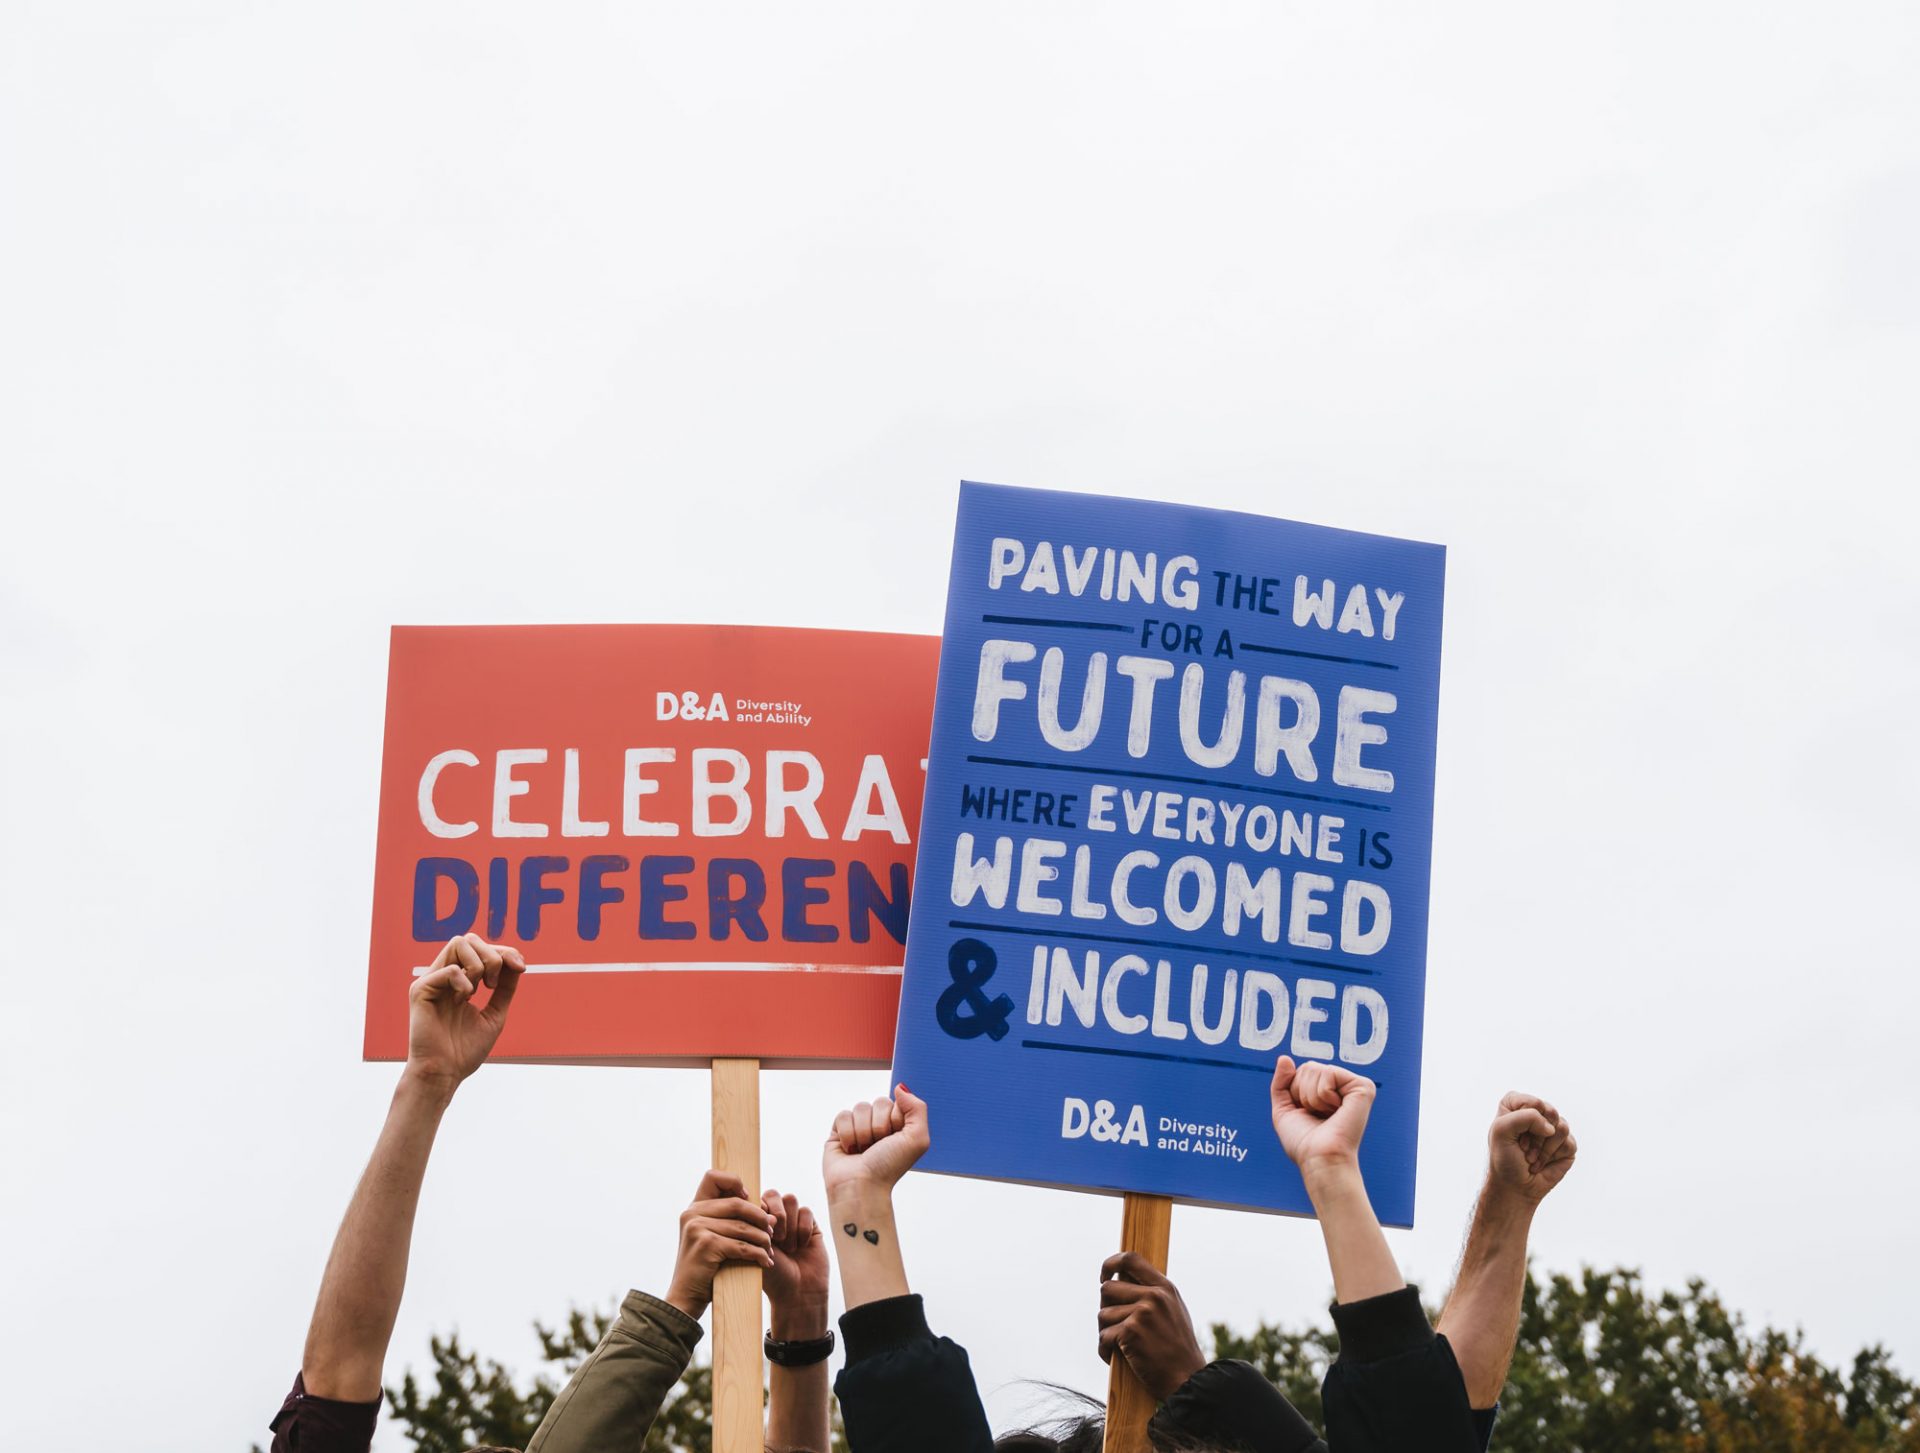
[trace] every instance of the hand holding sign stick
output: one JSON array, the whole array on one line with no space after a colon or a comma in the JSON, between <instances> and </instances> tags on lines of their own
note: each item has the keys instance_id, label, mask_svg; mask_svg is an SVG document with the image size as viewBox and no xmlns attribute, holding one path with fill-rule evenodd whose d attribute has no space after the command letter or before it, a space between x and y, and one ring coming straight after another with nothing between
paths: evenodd
<instances>
[{"instance_id":1,"label":"hand holding sign stick","mask_svg":"<svg viewBox=\"0 0 1920 1453\"><path fill-rule=\"evenodd\" d=\"M764 1206L752 1199L738 1176L715 1169L704 1174L691 1202L680 1217L680 1235L673 1273L663 1300L696 1321L712 1303L716 1278L722 1269L735 1264L766 1269L773 1265L773 1217Z\"/></svg>"},{"instance_id":2,"label":"hand holding sign stick","mask_svg":"<svg viewBox=\"0 0 1920 1453\"><path fill-rule=\"evenodd\" d=\"M1136 1251L1122 1251L1102 1264L1098 1348L1103 1361L1125 1366L1155 1404L1162 1402L1206 1364L1188 1310L1176 1286L1148 1259Z\"/></svg>"},{"instance_id":3,"label":"hand holding sign stick","mask_svg":"<svg viewBox=\"0 0 1920 1453\"><path fill-rule=\"evenodd\" d=\"M1134 1354L1153 1320L1146 1317L1161 1289L1173 1287L1164 1274L1168 1265L1172 1203L1168 1197L1129 1193L1123 1198L1122 1251L1102 1265L1101 1356L1111 1364L1104 1442L1106 1453L1143 1453L1148 1446L1148 1427L1158 1403L1179 1381L1162 1390L1161 1365L1171 1359L1143 1352L1137 1360ZM1109 1322L1108 1310L1117 1305L1129 1314ZM1140 1294L1129 1298L1128 1286Z\"/></svg>"}]
</instances>

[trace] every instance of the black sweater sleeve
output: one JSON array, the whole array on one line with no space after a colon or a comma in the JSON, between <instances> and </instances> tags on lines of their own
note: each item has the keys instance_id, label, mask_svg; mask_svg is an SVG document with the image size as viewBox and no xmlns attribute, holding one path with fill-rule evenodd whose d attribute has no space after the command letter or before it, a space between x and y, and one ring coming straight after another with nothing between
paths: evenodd
<instances>
[{"instance_id":1,"label":"black sweater sleeve","mask_svg":"<svg viewBox=\"0 0 1920 1453\"><path fill-rule=\"evenodd\" d=\"M1167 1399L1153 1419L1152 1430L1157 1440L1175 1446L1200 1446L1226 1453L1326 1453L1326 1446L1295 1407L1248 1362L1222 1359L1201 1368Z\"/></svg>"},{"instance_id":2,"label":"black sweater sleeve","mask_svg":"<svg viewBox=\"0 0 1920 1453\"><path fill-rule=\"evenodd\" d=\"M964 1348L928 1329L920 1296L910 1295L873 1302L849 1310L839 1321L848 1360L834 1383L851 1453L989 1453L993 1441Z\"/></svg>"},{"instance_id":3,"label":"black sweater sleeve","mask_svg":"<svg viewBox=\"0 0 1920 1453\"><path fill-rule=\"evenodd\" d=\"M1483 1453L1485 1436L1472 1411L1464 1381L1447 1340L1433 1333L1414 1287L1331 1308L1341 1346L1340 1355L1326 1375L1323 1390L1328 1444L1340 1453Z\"/></svg>"}]
</instances>

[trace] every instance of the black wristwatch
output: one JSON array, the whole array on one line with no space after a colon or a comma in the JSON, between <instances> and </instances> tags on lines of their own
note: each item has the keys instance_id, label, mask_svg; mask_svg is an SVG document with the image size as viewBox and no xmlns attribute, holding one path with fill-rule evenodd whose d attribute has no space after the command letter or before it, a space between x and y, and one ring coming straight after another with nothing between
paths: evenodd
<instances>
[{"instance_id":1,"label":"black wristwatch","mask_svg":"<svg viewBox=\"0 0 1920 1453\"><path fill-rule=\"evenodd\" d=\"M774 1339L770 1333L764 1338L764 1351L769 1362L787 1368L805 1367L824 1361L832 1352L835 1346L835 1335L830 1329L823 1337L813 1339L784 1341Z\"/></svg>"}]
</instances>

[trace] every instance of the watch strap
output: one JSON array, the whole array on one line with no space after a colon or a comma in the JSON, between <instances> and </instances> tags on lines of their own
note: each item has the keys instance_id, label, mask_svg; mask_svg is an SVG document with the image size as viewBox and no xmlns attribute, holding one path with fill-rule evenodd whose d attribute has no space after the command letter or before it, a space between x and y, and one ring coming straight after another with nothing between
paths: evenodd
<instances>
[{"instance_id":1,"label":"watch strap","mask_svg":"<svg viewBox=\"0 0 1920 1453\"><path fill-rule=\"evenodd\" d=\"M769 1362L784 1367L793 1368L809 1366L824 1361L832 1352L836 1344L834 1333L830 1330L821 1338L786 1341L776 1340L769 1333L764 1340L765 1354Z\"/></svg>"}]
</instances>

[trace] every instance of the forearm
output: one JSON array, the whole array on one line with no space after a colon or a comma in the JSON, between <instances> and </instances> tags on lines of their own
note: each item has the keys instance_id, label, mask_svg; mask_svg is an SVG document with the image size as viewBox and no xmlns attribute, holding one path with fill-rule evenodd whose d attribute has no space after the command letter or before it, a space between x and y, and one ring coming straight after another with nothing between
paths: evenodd
<instances>
[{"instance_id":1,"label":"forearm","mask_svg":"<svg viewBox=\"0 0 1920 1453\"><path fill-rule=\"evenodd\" d=\"M441 1117L450 1100L453 1089L403 1074L372 1156L345 1214L328 1259L302 1359L303 1380L310 1394L346 1401L369 1401L380 1397L383 1361L404 1288L412 1230L425 1169Z\"/></svg>"},{"instance_id":2,"label":"forearm","mask_svg":"<svg viewBox=\"0 0 1920 1453\"><path fill-rule=\"evenodd\" d=\"M1337 1302L1351 1303L1397 1291L1406 1285L1372 1208L1357 1164L1346 1160L1332 1165L1307 1167L1302 1174L1320 1224L1333 1277Z\"/></svg>"},{"instance_id":3,"label":"forearm","mask_svg":"<svg viewBox=\"0 0 1920 1453\"><path fill-rule=\"evenodd\" d=\"M837 1190L830 1199L828 1233L834 1240L845 1305L848 1311L871 1302L902 1296L910 1292L896 1232L890 1187L860 1185Z\"/></svg>"},{"instance_id":4,"label":"forearm","mask_svg":"<svg viewBox=\"0 0 1920 1453\"><path fill-rule=\"evenodd\" d=\"M766 1437L768 1453L827 1453L831 1438L830 1427L828 1365L825 1359L805 1367L789 1368L773 1364L770 1371L770 1391ZM824 1337L828 1329L828 1311L825 1294L790 1305L777 1303L770 1308L769 1334L775 1341L810 1341Z\"/></svg>"},{"instance_id":5,"label":"forearm","mask_svg":"<svg viewBox=\"0 0 1920 1453\"><path fill-rule=\"evenodd\" d=\"M1511 1363L1518 1334L1527 1273L1527 1243L1535 1204L1519 1197L1503 1194L1490 1185L1483 1190L1475 1208L1455 1282L1438 1325L1452 1346L1474 1408L1488 1408L1498 1401Z\"/></svg>"}]
</instances>

